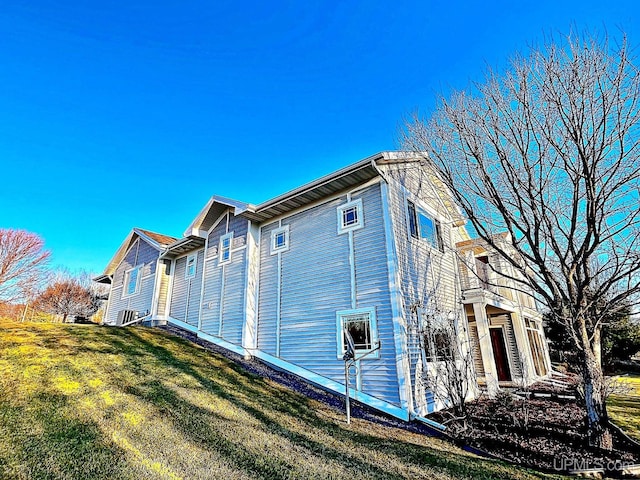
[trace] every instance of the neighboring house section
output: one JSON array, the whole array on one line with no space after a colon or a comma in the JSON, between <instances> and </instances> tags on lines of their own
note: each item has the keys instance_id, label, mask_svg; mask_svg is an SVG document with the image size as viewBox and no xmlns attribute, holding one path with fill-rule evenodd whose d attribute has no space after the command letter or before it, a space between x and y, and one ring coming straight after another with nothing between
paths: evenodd
<instances>
[{"instance_id":1,"label":"neighboring house section","mask_svg":"<svg viewBox=\"0 0 640 480\"><path fill-rule=\"evenodd\" d=\"M466 346L460 351L473 357L478 384L494 391L501 386L530 382L549 373L547 346L533 299L497 277L480 285L485 250L467 235L462 217L446 190L418 159L396 152L382 152L257 206L213 196L179 239L154 240L135 229L99 279L112 281L107 323L115 324L122 311L150 312L151 324L169 322L195 332L199 336L238 353L256 357L333 391L345 392L345 363L343 358L351 343L359 360L350 373L350 394L364 403L403 419L418 418L444 406L425 385L434 365L444 361L441 329L448 323L455 324L455 342Z\"/></svg>"},{"instance_id":2,"label":"neighboring house section","mask_svg":"<svg viewBox=\"0 0 640 480\"><path fill-rule=\"evenodd\" d=\"M494 391L502 385L525 384L538 377L545 376L552 370L546 340L542 326L542 315L537 310L532 292L518 281L520 277L510 264L479 240L466 240L458 243L462 300L470 331L475 354L475 363L479 383L486 386L489 391ZM508 251L507 237L502 236L505 240L500 247Z\"/></svg>"},{"instance_id":3,"label":"neighboring house section","mask_svg":"<svg viewBox=\"0 0 640 480\"><path fill-rule=\"evenodd\" d=\"M110 284L110 291L105 316L103 322L110 325L122 324L141 316L150 316L157 311L159 297L164 292L165 297L169 278L165 263L161 262L159 258L162 252L170 245L175 242L175 238L159 234L134 227L114 256L102 275L93 280L101 283Z\"/></svg>"}]
</instances>

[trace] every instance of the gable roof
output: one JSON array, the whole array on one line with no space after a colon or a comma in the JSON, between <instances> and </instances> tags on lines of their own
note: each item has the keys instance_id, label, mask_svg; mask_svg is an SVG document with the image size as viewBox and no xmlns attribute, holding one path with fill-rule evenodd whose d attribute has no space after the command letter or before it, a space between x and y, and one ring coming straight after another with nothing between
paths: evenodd
<instances>
[{"instance_id":1,"label":"gable roof","mask_svg":"<svg viewBox=\"0 0 640 480\"><path fill-rule=\"evenodd\" d=\"M133 228L114 255L102 274L92 279L96 282L110 284L114 272L130 248L137 239L141 238L152 247L161 252L172 243L176 242L176 238L142 229L138 228Z\"/></svg>"},{"instance_id":2,"label":"gable roof","mask_svg":"<svg viewBox=\"0 0 640 480\"><path fill-rule=\"evenodd\" d=\"M227 209L234 208L234 215L238 215L250 206L246 203L220 196L214 195L209 200L184 233L184 237L197 236L206 238L206 234L216 221Z\"/></svg>"}]
</instances>

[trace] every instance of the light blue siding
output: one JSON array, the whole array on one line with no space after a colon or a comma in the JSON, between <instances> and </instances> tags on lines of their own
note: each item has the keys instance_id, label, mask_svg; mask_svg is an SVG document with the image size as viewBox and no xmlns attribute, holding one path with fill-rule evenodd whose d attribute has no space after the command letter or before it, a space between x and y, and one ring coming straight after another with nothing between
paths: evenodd
<instances>
[{"instance_id":1,"label":"light blue siding","mask_svg":"<svg viewBox=\"0 0 640 480\"><path fill-rule=\"evenodd\" d=\"M365 228L354 231L354 251L356 282L356 299L358 308L375 305L378 327L378 336L382 346L379 360L362 362L362 388L364 392L379 398L399 400L395 353L395 346L389 286L389 278L385 245L385 234L381 198L381 190L378 184L352 197L362 199L365 219Z\"/></svg>"},{"instance_id":2,"label":"light blue siding","mask_svg":"<svg viewBox=\"0 0 640 480\"><path fill-rule=\"evenodd\" d=\"M211 231L208 237L207 258L205 266L204 287L202 299L202 318L201 331L213 336L219 336L241 347L244 318L245 288L246 278L246 241L248 220L241 218L235 217L229 213L228 226L226 217ZM231 253L231 262L219 265L218 250L220 237L233 231L233 239Z\"/></svg>"},{"instance_id":3,"label":"light blue siding","mask_svg":"<svg viewBox=\"0 0 640 480\"><path fill-rule=\"evenodd\" d=\"M173 284L171 297L170 316L193 326L198 326L198 321L200 305L200 301L204 255L204 250L197 251L196 272L195 276L189 278L185 278L185 272L188 255L176 259L173 277Z\"/></svg>"},{"instance_id":4,"label":"light blue siding","mask_svg":"<svg viewBox=\"0 0 640 480\"><path fill-rule=\"evenodd\" d=\"M271 232L279 226L275 223L261 228L260 239L260 265L258 291L259 292L258 303L258 321L257 326L258 336L258 349L263 351L272 355L276 355L276 342L277 320L276 315L278 300L277 290L280 279L278 275L278 259L277 255L270 255L269 246Z\"/></svg>"},{"instance_id":5,"label":"light blue siding","mask_svg":"<svg viewBox=\"0 0 640 480\"><path fill-rule=\"evenodd\" d=\"M133 243L114 273L113 281L110 292L109 308L105 316L105 323L115 323L119 312L123 310L133 310L141 312L151 311L153 293L155 282L156 263L160 252L139 237ZM139 290L137 294L123 298L123 284L126 271L141 265Z\"/></svg>"},{"instance_id":6,"label":"light blue siding","mask_svg":"<svg viewBox=\"0 0 640 480\"><path fill-rule=\"evenodd\" d=\"M344 383L344 362L338 358L338 341L336 331L336 311L352 308L349 233L338 234L337 207L347 202L346 195L282 219L281 224L289 226L289 250L270 256L270 233L280 225L274 223L261 227L258 326L258 349L275 356L279 347L279 358L340 383ZM393 404L399 404L395 354L384 232L379 183L353 195L352 199L362 198L364 213L364 228L353 232L355 268L356 307L375 307L379 338L383 342L379 359L369 359L361 361L362 391ZM278 278L278 261L281 274ZM281 313L278 319L278 304ZM281 292L278 298L278 284Z\"/></svg>"}]
</instances>

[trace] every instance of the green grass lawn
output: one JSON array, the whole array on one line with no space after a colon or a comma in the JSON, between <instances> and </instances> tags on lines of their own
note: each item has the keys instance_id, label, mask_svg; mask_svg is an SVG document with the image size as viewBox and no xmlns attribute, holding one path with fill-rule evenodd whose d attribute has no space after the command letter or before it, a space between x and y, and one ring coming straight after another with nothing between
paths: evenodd
<instances>
[{"instance_id":1,"label":"green grass lawn","mask_svg":"<svg viewBox=\"0 0 640 480\"><path fill-rule=\"evenodd\" d=\"M629 374L619 377L619 381L627 387L628 392L618 393L612 394L609 398L607 404L607 408L610 418L630 436L639 441L640 441L640 375L636 374Z\"/></svg>"},{"instance_id":2,"label":"green grass lawn","mask_svg":"<svg viewBox=\"0 0 640 480\"><path fill-rule=\"evenodd\" d=\"M238 479L249 478L295 479L452 478L548 478L552 477L470 455L441 440L356 419L348 427L341 413L246 372L231 362L162 331L140 327L121 329L91 325L21 324L0 319L0 478L121 479L168 478Z\"/></svg>"}]
</instances>

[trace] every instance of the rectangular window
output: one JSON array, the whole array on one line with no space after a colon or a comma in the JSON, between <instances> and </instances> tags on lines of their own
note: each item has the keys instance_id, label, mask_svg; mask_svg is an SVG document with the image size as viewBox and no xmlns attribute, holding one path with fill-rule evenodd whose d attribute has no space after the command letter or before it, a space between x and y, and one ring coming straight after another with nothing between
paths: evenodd
<instances>
[{"instance_id":1,"label":"rectangular window","mask_svg":"<svg viewBox=\"0 0 640 480\"><path fill-rule=\"evenodd\" d=\"M338 207L337 211L338 217L338 233L342 233L360 228L364 226L362 208L362 200L359 199Z\"/></svg>"},{"instance_id":2,"label":"rectangular window","mask_svg":"<svg viewBox=\"0 0 640 480\"><path fill-rule=\"evenodd\" d=\"M364 309L345 310L337 312L337 328L338 348L337 357L341 360L348 349L350 339L352 340L355 355L359 356L371 351L378 346L378 341L375 308L362 308ZM364 358L379 358L379 350L378 350Z\"/></svg>"},{"instance_id":3,"label":"rectangular window","mask_svg":"<svg viewBox=\"0 0 640 480\"><path fill-rule=\"evenodd\" d=\"M415 238L426 240L432 246L444 253L444 245L442 239L442 233L440 223L431 216L422 208L409 200L407 202L407 209L408 227L410 235Z\"/></svg>"},{"instance_id":4,"label":"rectangular window","mask_svg":"<svg viewBox=\"0 0 640 480\"><path fill-rule=\"evenodd\" d=\"M219 263L222 264L227 263L231 261L231 249L233 237L233 232L221 236L219 244Z\"/></svg>"},{"instance_id":5,"label":"rectangular window","mask_svg":"<svg viewBox=\"0 0 640 480\"><path fill-rule=\"evenodd\" d=\"M456 357L457 334L454 324L443 318L431 315L427 316L427 320L424 326L424 345L427 361L431 362L448 360Z\"/></svg>"},{"instance_id":6,"label":"rectangular window","mask_svg":"<svg viewBox=\"0 0 640 480\"><path fill-rule=\"evenodd\" d=\"M140 272L141 266L137 266L125 272L123 296L131 296L137 294L139 290L140 278Z\"/></svg>"},{"instance_id":7,"label":"rectangular window","mask_svg":"<svg viewBox=\"0 0 640 480\"><path fill-rule=\"evenodd\" d=\"M287 225L280 228L275 229L271 234L271 239L270 254L275 254L282 251L287 251L289 248L289 226Z\"/></svg>"},{"instance_id":8,"label":"rectangular window","mask_svg":"<svg viewBox=\"0 0 640 480\"><path fill-rule=\"evenodd\" d=\"M192 254L187 257L187 261L185 273L185 278L190 278L195 276L197 267L197 254Z\"/></svg>"}]
</instances>

